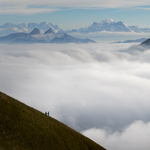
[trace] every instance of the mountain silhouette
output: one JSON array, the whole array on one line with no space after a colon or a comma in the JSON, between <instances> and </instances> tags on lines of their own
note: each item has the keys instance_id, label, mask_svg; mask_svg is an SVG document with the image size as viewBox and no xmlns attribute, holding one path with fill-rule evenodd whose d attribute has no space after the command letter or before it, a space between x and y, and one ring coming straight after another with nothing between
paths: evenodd
<instances>
[{"instance_id":1,"label":"mountain silhouette","mask_svg":"<svg viewBox=\"0 0 150 150\"><path fill-rule=\"evenodd\" d=\"M40 30L38 28L34 28L30 34L31 35L35 35L40 34Z\"/></svg>"},{"instance_id":2,"label":"mountain silhouette","mask_svg":"<svg viewBox=\"0 0 150 150\"><path fill-rule=\"evenodd\" d=\"M6 36L0 37L0 43L10 43L8 44L14 43L18 44L23 43L23 44L36 43L96 43L95 41L88 39L84 39L76 38L65 33L60 32L56 33L55 34L51 28L44 33L44 34L39 32L41 31L37 28L35 28L31 31L33 32L27 33L13 33Z\"/></svg>"}]
</instances>

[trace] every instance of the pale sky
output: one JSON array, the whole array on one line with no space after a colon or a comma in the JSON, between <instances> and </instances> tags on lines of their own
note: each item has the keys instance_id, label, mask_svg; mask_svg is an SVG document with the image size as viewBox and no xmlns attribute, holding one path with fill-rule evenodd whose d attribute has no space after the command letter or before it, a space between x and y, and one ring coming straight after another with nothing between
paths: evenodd
<instances>
[{"instance_id":1,"label":"pale sky","mask_svg":"<svg viewBox=\"0 0 150 150\"><path fill-rule=\"evenodd\" d=\"M32 22L41 23L39 22L47 21L53 24L57 24L61 28L65 30L68 29L78 28L82 27L86 27L90 25L94 22L99 22L105 19L112 19L115 21L121 21L129 25L136 25L140 27L150 27L150 21L149 17L150 7L150 1L146 0L140 1L142 0L135 0L137 1L129 0L125 0L127 1L121 0L88 0L84 1L74 0L57 0L53 1L45 0L42 1L38 0L31 0L33 1L25 0L27 1L19 0L0 0L0 25L1 25L7 22L11 22L17 24L21 22L27 23Z\"/></svg>"}]
</instances>

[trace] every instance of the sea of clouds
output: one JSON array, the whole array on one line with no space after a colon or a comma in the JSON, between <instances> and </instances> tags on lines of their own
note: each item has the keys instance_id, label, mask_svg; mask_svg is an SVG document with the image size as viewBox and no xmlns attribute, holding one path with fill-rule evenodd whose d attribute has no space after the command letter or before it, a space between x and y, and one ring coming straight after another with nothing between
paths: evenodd
<instances>
[{"instance_id":1,"label":"sea of clouds","mask_svg":"<svg viewBox=\"0 0 150 150\"><path fill-rule=\"evenodd\" d=\"M150 49L143 48L137 44L119 44L96 43L92 44L42 44L20 45L10 45L0 44L0 91L5 93L44 113L46 111L50 111L50 115L78 131L87 136L109 150L142 150L140 149L149 150L150 148L150 144L149 140L150 136L150 65Z\"/></svg>"}]
</instances>

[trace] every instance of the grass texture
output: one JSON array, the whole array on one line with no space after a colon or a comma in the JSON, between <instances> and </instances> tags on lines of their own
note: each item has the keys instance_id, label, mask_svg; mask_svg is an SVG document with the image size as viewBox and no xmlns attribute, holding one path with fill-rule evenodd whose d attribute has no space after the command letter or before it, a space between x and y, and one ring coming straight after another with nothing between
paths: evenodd
<instances>
[{"instance_id":1,"label":"grass texture","mask_svg":"<svg viewBox=\"0 0 150 150\"><path fill-rule=\"evenodd\" d=\"M87 138L81 134L70 128L64 124L51 117L46 116L42 113L28 106L1 92L0 93L0 150L105 150L105 149L88 138Z\"/></svg>"}]
</instances>

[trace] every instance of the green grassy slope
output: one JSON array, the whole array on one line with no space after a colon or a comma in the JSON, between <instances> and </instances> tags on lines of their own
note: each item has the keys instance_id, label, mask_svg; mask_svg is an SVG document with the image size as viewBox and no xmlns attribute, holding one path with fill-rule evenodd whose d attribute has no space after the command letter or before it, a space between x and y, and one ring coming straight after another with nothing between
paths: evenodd
<instances>
[{"instance_id":1,"label":"green grassy slope","mask_svg":"<svg viewBox=\"0 0 150 150\"><path fill-rule=\"evenodd\" d=\"M84 136L58 121L50 117L46 116L42 113L6 95L0 92L0 150L104 150L104 148Z\"/></svg>"}]
</instances>

